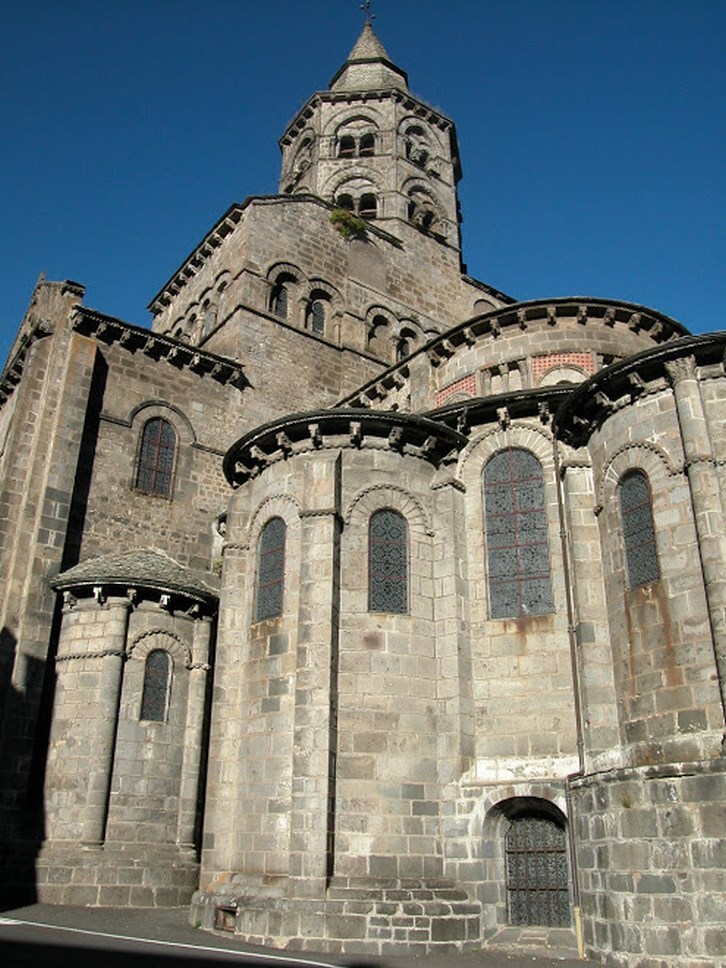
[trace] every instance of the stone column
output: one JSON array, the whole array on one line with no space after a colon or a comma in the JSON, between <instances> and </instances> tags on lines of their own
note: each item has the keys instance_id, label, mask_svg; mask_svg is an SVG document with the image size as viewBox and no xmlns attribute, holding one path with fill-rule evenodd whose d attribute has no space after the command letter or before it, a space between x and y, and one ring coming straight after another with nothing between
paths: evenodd
<instances>
[{"instance_id":1,"label":"stone column","mask_svg":"<svg viewBox=\"0 0 726 968\"><path fill-rule=\"evenodd\" d=\"M724 513L710 433L697 376L695 358L691 356L670 361L665 365L672 384L685 459L685 466L699 543L700 557L720 688L722 709L726 719L726 535L724 531Z\"/></svg>"},{"instance_id":2,"label":"stone column","mask_svg":"<svg viewBox=\"0 0 726 968\"><path fill-rule=\"evenodd\" d=\"M581 751L588 772L598 763L608 766L620 766L615 753L620 747L616 697L613 678L611 649L608 632L608 616L604 593L604 581L599 529L594 509L595 502L592 470L589 463L574 460L561 463L561 485L566 564L569 577L567 592L570 597L574 655L573 672L577 679L573 686L580 691L584 746Z\"/></svg>"},{"instance_id":3,"label":"stone column","mask_svg":"<svg viewBox=\"0 0 726 968\"><path fill-rule=\"evenodd\" d=\"M306 508L301 512L301 564L295 705L295 732L293 756L292 803L290 848L290 877L295 880L294 895L322 896L327 879L332 872L333 832L334 826L338 640L340 581L340 454L315 456L305 467Z\"/></svg>"},{"instance_id":4,"label":"stone column","mask_svg":"<svg viewBox=\"0 0 726 968\"><path fill-rule=\"evenodd\" d=\"M209 651L211 631L211 619L203 616L194 623L193 655L189 675L185 731L180 783L177 829L177 844L182 847L193 848L194 844L200 776L207 676L209 669Z\"/></svg>"},{"instance_id":5,"label":"stone column","mask_svg":"<svg viewBox=\"0 0 726 968\"><path fill-rule=\"evenodd\" d=\"M103 653L100 658L101 666L97 716L89 760L88 788L83 819L82 843L99 846L104 840L113 764L129 613L131 604L127 598L109 599L107 617L105 621L106 633Z\"/></svg>"},{"instance_id":6,"label":"stone column","mask_svg":"<svg viewBox=\"0 0 726 968\"><path fill-rule=\"evenodd\" d=\"M442 704L439 720L439 779L442 787L467 771L475 760L473 682L468 597L461 592L467 585L466 517L461 484L452 477L440 475L433 486L436 519L446 523L434 535L434 583L433 610L436 633L436 651L438 684L437 691Z\"/></svg>"}]
</instances>

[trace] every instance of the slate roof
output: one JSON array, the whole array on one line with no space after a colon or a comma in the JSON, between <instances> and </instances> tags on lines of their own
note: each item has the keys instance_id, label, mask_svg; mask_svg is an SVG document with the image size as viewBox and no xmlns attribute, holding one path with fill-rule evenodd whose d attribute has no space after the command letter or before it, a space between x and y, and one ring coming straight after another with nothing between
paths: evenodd
<instances>
[{"instance_id":1,"label":"slate roof","mask_svg":"<svg viewBox=\"0 0 726 968\"><path fill-rule=\"evenodd\" d=\"M205 601L217 601L216 591L196 577L172 558L160 553L141 550L131 550L88 559L53 577L49 583L55 590L62 590L99 585L123 585L143 587L163 592L182 594L194 599Z\"/></svg>"}]
</instances>

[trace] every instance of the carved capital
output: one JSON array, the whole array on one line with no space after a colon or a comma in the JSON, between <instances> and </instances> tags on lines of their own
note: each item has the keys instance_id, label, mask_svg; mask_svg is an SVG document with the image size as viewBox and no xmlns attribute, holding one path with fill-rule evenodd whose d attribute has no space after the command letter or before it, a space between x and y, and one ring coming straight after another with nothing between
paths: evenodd
<instances>
[{"instance_id":1,"label":"carved capital","mask_svg":"<svg viewBox=\"0 0 726 968\"><path fill-rule=\"evenodd\" d=\"M669 379L672 385L676 385L686 379L695 378L696 374L696 362L694 356L685 356L666 362L664 366Z\"/></svg>"}]
</instances>

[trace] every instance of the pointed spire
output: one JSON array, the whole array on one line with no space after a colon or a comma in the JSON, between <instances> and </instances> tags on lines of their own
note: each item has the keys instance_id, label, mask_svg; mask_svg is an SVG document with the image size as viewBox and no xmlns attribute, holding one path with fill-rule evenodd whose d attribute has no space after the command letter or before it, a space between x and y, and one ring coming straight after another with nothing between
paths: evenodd
<instances>
[{"instance_id":1,"label":"pointed spire","mask_svg":"<svg viewBox=\"0 0 726 968\"><path fill-rule=\"evenodd\" d=\"M374 31L370 19L367 17L360 35L346 61L331 80L329 88L334 91L363 91L395 88L408 90L406 73L393 63Z\"/></svg>"}]
</instances>

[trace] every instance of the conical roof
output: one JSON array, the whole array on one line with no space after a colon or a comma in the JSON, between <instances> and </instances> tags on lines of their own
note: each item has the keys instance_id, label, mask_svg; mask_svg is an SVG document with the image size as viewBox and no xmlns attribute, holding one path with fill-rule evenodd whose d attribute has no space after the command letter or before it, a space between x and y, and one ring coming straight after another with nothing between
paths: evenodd
<instances>
[{"instance_id":1,"label":"conical roof","mask_svg":"<svg viewBox=\"0 0 726 968\"><path fill-rule=\"evenodd\" d=\"M408 81L406 73L391 61L385 49L375 33L370 22L367 20L360 35L346 61L329 83L330 91L349 91L354 92L395 88L408 90Z\"/></svg>"},{"instance_id":2,"label":"conical roof","mask_svg":"<svg viewBox=\"0 0 726 968\"><path fill-rule=\"evenodd\" d=\"M178 593L197 600L210 601L217 600L216 592L173 559L164 554L142 550L129 550L88 559L50 579L49 583L55 590L66 590L97 585L134 585L163 592Z\"/></svg>"}]
</instances>

